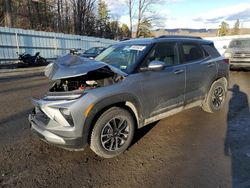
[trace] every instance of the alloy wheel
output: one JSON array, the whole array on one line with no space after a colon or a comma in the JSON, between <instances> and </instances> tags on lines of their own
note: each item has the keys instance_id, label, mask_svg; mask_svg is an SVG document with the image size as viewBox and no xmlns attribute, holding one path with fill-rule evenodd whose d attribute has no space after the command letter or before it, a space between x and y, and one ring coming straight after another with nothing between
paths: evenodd
<instances>
[{"instance_id":1,"label":"alloy wheel","mask_svg":"<svg viewBox=\"0 0 250 188\"><path fill-rule=\"evenodd\" d=\"M212 102L213 106L217 109L219 109L221 107L224 100L224 95L225 97L224 90L220 85L219 87L215 88L214 93L213 91Z\"/></svg>"},{"instance_id":2,"label":"alloy wheel","mask_svg":"<svg viewBox=\"0 0 250 188\"><path fill-rule=\"evenodd\" d=\"M101 143L104 148L108 151L115 151L119 149L123 146L127 139L129 134L129 128L127 120L121 117L115 117L106 123L101 132Z\"/></svg>"}]
</instances>

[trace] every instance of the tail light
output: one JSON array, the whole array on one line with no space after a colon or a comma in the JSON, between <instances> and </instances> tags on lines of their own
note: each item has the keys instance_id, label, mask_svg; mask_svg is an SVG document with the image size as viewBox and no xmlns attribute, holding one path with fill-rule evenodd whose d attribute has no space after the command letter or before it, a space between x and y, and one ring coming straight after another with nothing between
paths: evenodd
<instances>
[{"instance_id":1,"label":"tail light","mask_svg":"<svg viewBox=\"0 0 250 188\"><path fill-rule=\"evenodd\" d=\"M229 64L229 59L224 59L224 63Z\"/></svg>"}]
</instances>

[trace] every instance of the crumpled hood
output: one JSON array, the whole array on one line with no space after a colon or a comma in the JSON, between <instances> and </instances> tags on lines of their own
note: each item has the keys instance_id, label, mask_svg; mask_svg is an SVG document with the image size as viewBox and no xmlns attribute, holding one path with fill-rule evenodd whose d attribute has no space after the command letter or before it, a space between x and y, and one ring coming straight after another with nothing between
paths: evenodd
<instances>
[{"instance_id":1,"label":"crumpled hood","mask_svg":"<svg viewBox=\"0 0 250 188\"><path fill-rule=\"evenodd\" d=\"M67 78L81 76L86 74L91 71L97 70L106 66L108 66L111 70L112 71L122 76L126 76L127 74L120 70L114 67L103 62L97 61L90 59L74 55L69 54L59 58L45 68L45 76L52 80L64 79Z\"/></svg>"}]
</instances>

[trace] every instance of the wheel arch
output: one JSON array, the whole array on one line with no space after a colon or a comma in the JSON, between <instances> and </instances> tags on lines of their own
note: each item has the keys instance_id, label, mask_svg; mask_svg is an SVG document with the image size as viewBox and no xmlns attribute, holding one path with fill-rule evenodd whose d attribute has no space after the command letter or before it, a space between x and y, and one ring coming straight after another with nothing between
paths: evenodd
<instances>
[{"instance_id":1,"label":"wheel arch","mask_svg":"<svg viewBox=\"0 0 250 188\"><path fill-rule=\"evenodd\" d=\"M134 96L130 94L122 94L120 95L110 96L106 98L103 98L94 104L93 108L91 109L86 118L85 121L82 134L85 141L89 143L90 139L91 132L98 117L107 110L113 107L118 107L126 109L133 117L133 120L134 118L136 124L136 128L140 127L142 122L141 120L142 118L141 105L138 99Z\"/></svg>"},{"instance_id":2,"label":"wheel arch","mask_svg":"<svg viewBox=\"0 0 250 188\"><path fill-rule=\"evenodd\" d=\"M209 85L210 86L206 89L206 93L205 98L206 98L208 93L210 90L210 89L214 83L219 82L220 82L220 81L224 83L225 88L224 88L226 92L228 89L228 81L226 77L222 76L223 77L217 77L217 78L212 80Z\"/></svg>"},{"instance_id":3,"label":"wheel arch","mask_svg":"<svg viewBox=\"0 0 250 188\"><path fill-rule=\"evenodd\" d=\"M209 91L210 89L214 83L218 82L222 82L224 84L225 88L224 88L226 92L228 89L228 79L227 81L226 77L219 77L213 81L210 85Z\"/></svg>"}]
</instances>

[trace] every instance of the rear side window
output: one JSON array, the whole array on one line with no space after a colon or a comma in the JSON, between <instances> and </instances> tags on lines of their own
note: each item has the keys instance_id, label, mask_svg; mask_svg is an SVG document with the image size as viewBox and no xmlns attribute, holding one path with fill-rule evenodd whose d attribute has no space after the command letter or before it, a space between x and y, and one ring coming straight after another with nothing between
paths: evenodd
<instances>
[{"instance_id":1,"label":"rear side window","mask_svg":"<svg viewBox=\"0 0 250 188\"><path fill-rule=\"evenodd\" d=\"M210 55L205 51L203 49L199 44L193 43L184 43L181 45L181 49L183 53L183 61L184 63L193 61L197 61L207 57Z\"/></svg>"},{"instance_id":2,"label":"rear side window","mask_svg":"<svg viewBox=\"0 0 250 188\"><path fill-rule=\"evenodd\" d=\"M217 50L214 46L215 45L202 45L202 46L207 53L211 55L209 56L215 57L213 58L220 57L221 56Z\"/></svg>"}]
</instances>

